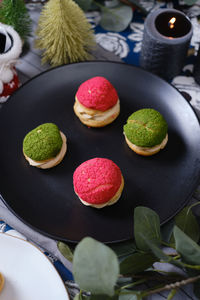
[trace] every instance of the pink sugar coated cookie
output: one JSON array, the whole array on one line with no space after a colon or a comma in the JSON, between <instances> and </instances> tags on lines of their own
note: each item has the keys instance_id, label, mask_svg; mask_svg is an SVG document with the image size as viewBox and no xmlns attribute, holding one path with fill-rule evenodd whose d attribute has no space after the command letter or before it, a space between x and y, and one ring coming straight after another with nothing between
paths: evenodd
<instances>
[{"instance_id":1,"label":"pink sugar coated cookie","mask_svg":"<svg viewBox=\"0 0 200 300\"><path fill-rule=\"evenodd\" d=\"M76 97L79 102L84 106L88 108L103 111L105 111L112 107L116 104L118 99L118 95L114 87L113 86L106 78L102 77L94 77L82 83L79 88L76 94Z\"/></svg>"},{"instance_id":2,"label":"pink sugar coated cookie","mask_svg":"<svg viewBox=\"0 0 200 300\"><path fill-rule=\"evenodd\" d=\"M102 204L108 202L116 193L119 189L122 182L122 175L119 167L111 160L104 158L94 158L89 160L82 163L75 171L73 177L73 181L75 193L79 196L82 200L91 204Z\"/></svg>"}]
</instances>

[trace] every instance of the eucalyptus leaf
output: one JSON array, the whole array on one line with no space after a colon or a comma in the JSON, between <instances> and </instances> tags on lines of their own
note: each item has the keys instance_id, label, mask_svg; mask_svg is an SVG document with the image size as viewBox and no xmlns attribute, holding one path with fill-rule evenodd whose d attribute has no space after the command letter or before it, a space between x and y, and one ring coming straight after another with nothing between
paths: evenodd
<instances>
[{"instance_id":1,"label":"eucalyptus leaf","mask_svg":"<svg viewBox=\"0 0 200 300\"><path fill-rule=\"evenodd\" d=\"M83 11L88 11L91 7L93 0L74 0L79 6Z\"/></svg>"},{"instance_id":2,"label":"eucalyptus leaf","mask_svg":"<svg viewBox=\"0 0 200 300\"><path fill-rule=\"evenodd\" d=\"M173 233L174 233L175 243L176 249L179 254L181 254L183 261L187 263L196 265L200 265L200 246L184 233L180 228L175 225Z\"/></svg>"},{"instance_id":3,"label":"eucalyptus leaf","mask_svg":"<svg viewBox=\"0 0 200 300\"><path fill-rule=\"evenodd\" d=\"M147 238L141 234L141 239L145 239L147 246L148 244L149 249L151 249L152 253L159 259L163 261L163 262L170 263L178 267L180 267L182 268L184 264L180 261L176 260L171 257L167 255L154 243L153 243Z\"/></svg>"},{"instance_id":4,"label":"eucalyptus leaf","mask_svg":"<svg viewBox=\"0 0 200 300\"><path fill-rule=\"evenodd\" d=\"M73 258L73 254L71 250L68 245L62 242L58 242L57 245L58 248L61 253L65 258L71 262L72 262Z\"/></svg>"},{"instance_id":5,"label":"eucalyptus leaf","mask_svg":"<svg viewBox=\"0 0 200 300\"><path fill-rule=\"evenodd\" d=\"M120 32L126 29L130 23L132 19L133 15L133 11L132 11L131 7L121 4L113 8L101 7L101 19L100 24L105 30L110 31Z\"/></svg>"},{"instance_id":6,"label":"eucalyptus leaf","mask_svg":"<svg viewBox=\"0 0 200 300\"><path fill-rule=\"evenodd\" d=\"M141 206L139 206L135 208L134 213L134 231L135 241L138 248L144 251L148 251L149 250L149 246L145 243L146 238L153 243L157 245L160 245L161 241L160 222L159 217L156 212L155 212L149 208Z\"/></svg>"},{"instance_id":7,"label":"eucalyptus leaf","mask_svg":"<svg viewBox=\"0 0 200 300\"><path fill-rule=\"evenodd\" d=\"M141 241L144 240L145 240L145 244L148 246L148 250L151 250L154 255L159 259L164 261L165 262L170 262L171 258L164 253L156 244L151 242L151 240L150 240L144 235L142 234L144 233L139 233L139 234Z\"/></svg>"},{"instance_id":8,"label":"eucalyptus leaf","mask_svg":"<svg viewBox=\"0 0 200 300\"><path fill-rule=\"evenodd\" d=\"M156 261L156 257L150 253L141 253L137 252L130 256L129 256L123 260L120 264L120 274L124 275L131 274L136 274L141 272L152 266L152 264Z\"/></svg>"},{"instance_id":9,"label":"eucalyptus leaf","mask_svg":"<svg viewBox=\"0 0 200 300\"><path fill-rule=\"evenodd\" d=\"M93 294L97 295L100 294L104 294L110 296L114 295L114 287L116 283L119 273L119 266L117 257L113 250L107 246L89 237L86 237L79 243L75 249L73 263L73 274L76 282L82 290L89 291Z\"/></svg>"},{"instance_id":10,"label":"eucalyptus leaf","mask_svg":"<svg viewBox=\"0 0 200 300\"><path fill-rule=\"evenodd\" d=\"M187 235L196 242L198 242L200 237L200 232L198 223L190 208L191 207L185 207L180 213L179 212L175 218L175 224Z\"/></svg>"}]
</instances>

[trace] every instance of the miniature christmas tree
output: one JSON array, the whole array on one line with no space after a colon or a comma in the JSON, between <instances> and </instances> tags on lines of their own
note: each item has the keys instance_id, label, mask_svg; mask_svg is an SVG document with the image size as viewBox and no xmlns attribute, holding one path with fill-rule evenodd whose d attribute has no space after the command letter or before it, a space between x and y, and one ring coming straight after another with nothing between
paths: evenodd
<instances>
[{"instance_id":1,"label":"miniature christmas tree","mask_svg":"<svg viewBox=\"0 0 200 300\"><path fill-rule=\"evenodd\" d=\"M4 0L0 1L0 22L5 24L10 25L17 31L21 38L25 41L30 34L31 28L31 22L27 9L25 5L24 0Z\"/></svg>"},{"instance_id":2,"label":"miniature christmas tree","mask_svg":"<svg viewBox=\"0 0 200 300\"><path fill-rule=\"evenodd\" d=\"M90 25L80 7L72 0L49 0L45 5L40 16L36 33L37 37L35 43L36 47L42 50L44 49L42 63L49 62L52 66L56 66L64 64L86 60L90 58L89 52L94 44L94 36Z\"/></svg>"}]
</instances>

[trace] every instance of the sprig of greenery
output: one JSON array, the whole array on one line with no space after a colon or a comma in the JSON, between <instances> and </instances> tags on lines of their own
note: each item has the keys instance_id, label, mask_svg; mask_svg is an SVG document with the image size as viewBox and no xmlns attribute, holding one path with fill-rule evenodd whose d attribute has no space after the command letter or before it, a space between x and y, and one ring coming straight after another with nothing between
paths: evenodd
<instances>
[{"instance_id":1,"label":"sprig of greenery","mask_svg":"<svg viewBox=\"0 0 200 300\"><path fill-rule=\"evenodd\" d=\"M110 31L120 32L126 29L132 20L133 15L133 11L131 7L127 5L126 5L119 0L102 1L98 0L74 0L84 11L88 11L94 9L94 8L100 10L101 14L101 17L100 24L105 30Z\"/></svg>"},{"instance_id":2,"label":"sprig of greenery","mask_svg":"<svg viewBox=\"0 0 200 300\"><path fill-rule=\"evenodd\" d=\"M185 207L174 219L164 226L160 226L160 222L159 217L156 212L146 207L136 207L134 214L134 241L123 243L109 247L89 237L84 238L76 247L73 254L67 245L63 243L59 243L59 249L66 258L73 256L73 273L75 281L80 288L80 293L74 298L77 300L83 299L92 300L104 299L105 300L139 300L152 294L164 291L169 291L168 299L172 299L180 287L193 283L195 295L199 298L200 294L199 284L200 280L200 247L198 244L200 236L200 229L196 218L191 211L194 204L189 207ZM175 273L158 270L154 267L154 262L168 263L174 265L178 271ZM169 246L173 249L173 255L167 254L162 247L163 244ZM141 284L149 281L153 284L151 288L147 289L140 288ZM185 271L180 274L180 270ZM90 292L85 294L83 291ZM200 204L198 201L195 205Z\"/></svg>"}]
</instances>

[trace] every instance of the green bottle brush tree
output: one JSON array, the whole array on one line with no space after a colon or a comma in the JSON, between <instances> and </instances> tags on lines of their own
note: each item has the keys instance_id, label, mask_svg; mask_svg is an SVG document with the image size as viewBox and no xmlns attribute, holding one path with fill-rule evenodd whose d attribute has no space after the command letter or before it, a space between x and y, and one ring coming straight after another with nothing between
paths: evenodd
<instances>
[{"instance_id":1,"label":"green bottle brush tree","mask_svg":"<svg viewBox=\"0 0 200 300\"><path fill-rule=\"evenodd\" d=\"M87 60L91 57L90 53L95 44L94 35L91 26L87 20L84 13L76 3L72 0L49 0L44 6L40 16L36 32L36 36L35 46L43 51L43 55L42 62L44 63L49 62L53 66L57 66L59 65Z\"/></svg>"},{"instance_id":2,"label":"green bottle brush tree","mask_svg":"<svg viewBox=\"0 0 200 300\"><path fill-rule=\"evenodd\" d=\"M28 13L24 0L2 0L0 3L0 22L11 26L15 29L20 36L23 41L26 41L31 31L31 20Z\"/></svg>"}]
</instances>

